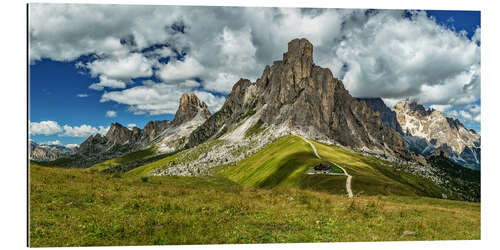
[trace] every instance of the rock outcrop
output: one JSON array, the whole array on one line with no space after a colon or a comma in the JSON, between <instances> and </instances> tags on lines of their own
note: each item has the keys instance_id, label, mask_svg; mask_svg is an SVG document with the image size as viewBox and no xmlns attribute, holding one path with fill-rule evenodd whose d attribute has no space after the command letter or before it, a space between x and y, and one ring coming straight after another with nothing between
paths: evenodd
<instances>
[{"instance_id":1,"label":"rock outcrop","mask_svg":"<svg viewBox=\"0 0 500 250\"><path fill-rule=\"evenodd\" d=\"M210 112L206 103L199 100L199 99L194 93L188 94L184 93L181 97L179 104L179 107L175 115L175 119L173 121L174 125L178 125L191 120L197 115L200 110L202 112L202 116L206 119L210 117Z\"/></svg>"},{"instance_id":2,"label":"rock outcrop","mask_svg":"<svg viewBox=\"0 0 500 250\"><path fill-rule=\"evenodd\" d=\"M233 129L235 125L247 117L259 113L259 119L266 125L287 126L292 130L299 131L313 139L326 139L333 140L343 145L358 148L376 149L402 157L408 157L412 154L407 149L400 134L384 125L379 114L372 111L364 102L359 102L348 93L341 81L335 78L330 70L315 65L313 61L313 45L305 39L295 39L288 43L288 50L283 56L283 60L274 62L272 66L266 66L261 77L253 83L245 79L241 79L235 83L222 108L191 134L189 138L188 147L192 147L212 138L216 138Z\"/></svg>"},{"instance_id":3,"label":"rock outcrop","mask_svg":"<svg viewBox=\"0 0 500 250\"><path fill-rule=\"evenodd\" d=\"M181 139L186 136L209 117L210 113L206 104L198 99L195 94L183 94L180 99L179 106L173 121L166 120L160 121L149 121L143 129L135 127L130 129L118 123L112 123L105 136L98 134L92 135L85 140L80 146L77 153L79 159L86 159L87 164L80 162L80 164L88 165L97 162L149 147L156 144L161 152L172 152L184 146L184 139Z\"/></svg>"},{"instance_id":4,"label":"rock outcrop","mask_svg":"<svg viewBox=\"0 0 500 250\"><path fill-rule=\"evenodd\" d=\"M442 112L431 109L426 109L421 105L414 102L402 101L395 105L393 109L397 115L397 119L400 124L405 135L405 141L409 148L415 152L426 156L431 155L439 155L442 151L445 156L462 165L468 165L474 168L479 168L480 164L480 135L473 130L468 129L457 119L446 117Z\"/></svg>"},{"instance_id":5,"label":"rock outcrop","mask_svg":"<svg viewBox=\"0 0 500 250\"><path fill-rule=\"evenodd\" d=\"M396 113L389 108L383 101L381 98L356 98L358 101L363 102L373 111L378 113L381 117L383 123L388 127L393 129L397 132L403 135L403 132L401 127L397 119L396 114Z\"/></svg>"}]
</instances>

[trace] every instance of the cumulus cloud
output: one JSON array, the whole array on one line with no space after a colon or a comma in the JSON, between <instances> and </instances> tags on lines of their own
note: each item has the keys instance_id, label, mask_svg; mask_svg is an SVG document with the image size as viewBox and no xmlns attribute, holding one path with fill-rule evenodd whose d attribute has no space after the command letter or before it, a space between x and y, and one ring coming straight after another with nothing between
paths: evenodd
<instances>
[{"instance_id":1,"label":"cumulus cloud","mask_svg":"<svg viewBox=\"0 0 500 250\"><path fill-rule=\"evenodd\" d=\"M73 126L67 125L61 126L55 121L49 121L33 122L29 121L29 135L53 135L75 137L87 137L91 135L96 133L105 134L109 128L109 126L107 127L101 126L95 127L88 125ZM50 142L46 142L46 144L57 145L62 144L57 140Z\"/></svg>"},{"instance_id":2,"label":"cumulus cloud","mask_svg":"<svg viewBox=\"0 0 500 250\"><path fill-rule=\"evenodd\" d=\"M170 63L162 65L159 70L157 74L160 79L168 83L172 82L173 83L184 80L190 79L196 77L202 76L205 72L205 68L195 59L191 57L187 57L182 61L173 61Z\"/></svg>"},{"instance_id":3,"label":"cumulus cloud","mask_svg":"<svg viewBox=\"0 0 500 250\"><path fill-rule=\"evenodd\" d=\"M101 102L114 101L123 104L129 105L129 110L134 113L139 114L143 114L147 113L152 115L165 114L174 114L178 108L179 100L183 93L189 92L190 89L184 87L180 84L175 85L163 83L157 83L149 81L142 86L139 86L120 91L105 92L100 100ZM210 110L213 112L217 110L223 105L225 98L223 97L216 96L211 93L203 91L193 91L201 100L206 102Z\"/></svg>"},{"instance_id":4,"label":"cumulus cloud","mask_svg":"<svg viewBox=\"0 0 500 250\"><path fill-rule=\"evenodd\" d=\"M113 58L98 60L92 62L87 64L86 66L90 71L91 75L95 76L103 74L110 78L123 80L127 80L132 78L143 77L148 77L152 75L152 68L151 70L152 63L141 54L139 53L133 53L117 58Z\"/></svg>"},{"instance_id":5,"label":"cumulus cloud","mask_svg":"<svg viewBox=\"0 0 500 250\"><path fill-rule=\"evenodd\" d=\"M132 129L135 127L137 127L137 125L133 123L129 123L128 125L127 123L127 128Z\"/></svg>"},{"instance_id":6,"label":"cumulus cloud","mask_svg":"<svg viewBox=\"0 0 500 250\"><path fill-rule=\"evenodd\" d=\"M441 112L445 112L446 111L452 107L453 106L449 104L441 105L435 104L437 105L431 105L430 107L433 109L437 110Z\"/></svg>"},{"instance_id":7,"label":"cumulus cloud","mask_svg":"<svg viewBox=\"0 0 500 250\"><path fill-rule=\"evenodd\" d=\"M88 69L89 74L100 79L89 87L95 90L116 89L102 94L101 101L112 101L129 105L129 110L137 114L163 114L175 112L181 93L197 91L211 101L211 111L223 104L223 97L212 93L228 94L238 78L248 78L253 81L260 76L265 65L281 59L289 41L298 37L305 37L314 44L314 59L317 65L330 68L335 76L343 80L345 86L352 95L359 97L382 97L387 104L394 104L399 100L410 98L443 111L457 110L480 99L480 30L478 26L470 40L464 33L448 29L438 24L423 11L379 10L375 11L331 9L265 8L209 7L47 4L46 4L32 4L30 8L30 62L34 63L43 58L64 61L72 61L83 55L97 55L91 62L74 62L81 67ZM162 83L148 84L145 80L141 86L127 88L132 79L152 76ZM463 110L471 114L473 120L480 120L480 115Z\"/></svg>"},{"instance_id":8,"label":"cumulus cloud","mask_svg":"<svg viewBox=\"0 0 500 250\"><path fill-rule=\"evenodd\" d=\"M412 18L403 18L403 12L393 11L382 11L367 17L362 13L352 13L356 20L346 26L343 31L346 38L334 46L335 54L330 60L342 62L342 68L333 67L334 74L342 76L347 89L355 96L378 96L388 98L397 98L416 97L422 104L450 104L459 103L471 96L478 98L478 93L476 88L480 59L480 48L465 36L454 32L439 25L433 20L427 17L426 12L413 12ZM474 85L467 89L466 85ZM452 96L455 100L449 101Z\"/></svg>"},{"instance_id":9,"label":"cumulus cloud","mask_svg":"<svg viewBox=\"0 0 500 250\"><path fill-rule=\"evenodd\" d=\"M117 115L116 111L110 110L106 112L105 117L110 117L108 118L116 117Z\"/></svg>"},{"instance_id":10,"label":"cumulus cloud","mask_svg":"<svg viewBox=\"0 0 500 250\"><path fill-rule=\"evenodd\" d=\"M97 90L102 90L105 88L103 87L113 88L117 88L122 89L126 87L126 83L120 80L111 79L104 75L100 75L99 77L100 81L96 83L91 84L89 87L90 89Z\"/></svg>"},{"instance_id":11,"label":"cumulus cloud","mask_svg":"<svg viewBox=\"0 0 500 250\"><path fill-rule=\"evenodd\" d=\"M57 122L48 120L49 121L33 122L29 122L29 134L34 135L40 135L38 134L45 135L51 135L56 134L62 131L61 127Z\"/></svg>"},{"instance_id":12,"label":"cumulus cloud","mask_svg":"<svg viewBox=\"0 0 500 250\"><path fill-rule=\"evenodd\" d=\"M84 93L80 94L77 94L77 97L84 98L84 97L88 97L88 94Z\"/></svg>"},{"instance_id":13,"label":"cumulus cloud","mask_svg":"<svg viewBox=\"0 0 500 250\"><path fill-rule=\"evenodd\" d=\"M87 137L89 136L97 133L102 134L106 134L109 129L109 125L108 127L101 126L97 127L89 126L91 125L82 124L84 125L76 126L63 125L64 132L60 134L59 135L59 136L78 137Z\"/></svg>"},{"instance_id":14,"label":"cumulus cloud","mask_svg":"<svg viewBox=\"0 0 500 250\"><path fill-rule=\"evenodd\" d=\"M44 145L61 145L61 142L59 140L55 140L53 141L42 142L39 144Z\"/></svg>"}]
</instances>

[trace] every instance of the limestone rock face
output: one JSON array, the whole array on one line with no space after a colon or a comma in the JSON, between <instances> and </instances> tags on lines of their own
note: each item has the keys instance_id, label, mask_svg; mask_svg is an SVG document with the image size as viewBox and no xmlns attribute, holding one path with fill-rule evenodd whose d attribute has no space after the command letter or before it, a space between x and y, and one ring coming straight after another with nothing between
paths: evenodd
<instances>
[{"instance_id":1,"label":"limestone rock face","mask_svg":"<svg viewBox=\"0 0 500 250\"><path fill-rule=\"evenodd\" d=\"M378 112L381 117L383 123L388 127L393 129L402 135L403 135L403 132L401 127L397 119L396 114L396 113L389 108L385 104L381 98L356 98L358 101L363 102L374 112Z\"/></svg>"},{"instance_id":2,"label":"limestone rock face","mask_svg":"<svg viewBox=\"0 0 500 250\"><path fill-rule=\"evenodd\" d=\"M160 148L166 148L162 145L169 145L169 152L175 150L177 146L181 146L182 142L178 142L179 139L189 133L206 120L211 115L205 102L201 102L195 94L183 94L179 102L179 107L173 121L166 120L160 121L151 121L147 123L143 129L135 127L130 129L118 123L113 123L104 137L99 134L92 135L80 145L77 154L80 158L84 158L89 164L125 154L131 152L149 147L158 143ZM80 165L85 165L85 161L79 161Z\"/></svg>"},{"instance_id":3,"label":"limestone rock face","mask_svg":"<svg viewBox=\"0 0 500 250\"><path fill-rule=\"evenodd\" d=\"M122 145L127 143L131 141L133 132L119 123L112 123L112 124L109 129L105 136L105 137L109 143L115 144Z\"/></svg>"},{"instance_id":4,"label":"limestone rock face","mask_svg":"<svg viewBox=\"0 0 500 250\"><path fill-rule=\"evenodd\" d=\"M405 135L405 139L409 148L418 153L424 155L439 154L443 152L445 156L462 165L471 164L475 166L474 168L479 168L480 162L480 135L473 130L468 129L457 119L446 117L442 112L432 109L428 109L414 102L403 101L396 104L393 109L397 115L397 119L400 124Z\"/></svg>"},{"instance_id":5,"label":"limestone rock face","mask_svg":"<svg viewBox=\"0 0 500 250\"><path fill-rule=\"evenodd\" d=\"M184 93L181 98L179 103L179 107L176 113L175 118L173 122L176 125L178 125L191 120L197 115L200 109L204 118L206 119L210 116L210 112L206 103L199 100L199 99L194 93L188 94Z\"/></svg>"},{"instance_id":6,"label":"limestone rock face","mask_svg":"<svg viewBox=\"0 0 500 250\"><path fill-rule=\"evenodd\" d=\"M259 112L261 121L268 125L288 124L292 129L300 130L311 138L319 139L323 138L332 139L343 145L359 148L376 148L406 157L411 154L407 149L400 134L384 125L379 114L374 112L363 102L359 102L348 93L341 81L335 78L330 70L315 65L313 61L313 45L305 39L295 39L288 43L288 50L283 56L283 60L274 62L272 66L266 66L261 77L253 83L245 79L241 79L235 83L222 108L191 134L188 144L189 147L197 145L211 138L217 138L244 118Z\"/></svg>"}]
</instances>

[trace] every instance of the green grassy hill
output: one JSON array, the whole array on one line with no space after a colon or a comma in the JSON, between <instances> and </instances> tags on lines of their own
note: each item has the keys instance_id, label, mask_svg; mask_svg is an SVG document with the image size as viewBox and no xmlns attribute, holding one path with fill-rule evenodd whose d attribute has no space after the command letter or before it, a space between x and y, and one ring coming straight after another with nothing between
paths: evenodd
<instances>
[{"instance_id":1,"label":"green grassy hill","mask_svg":"<svg viewBox=\"0 0 500 250\"><path fill-rule=\"evenodd\" d=\"M226 177L235 182L247 186L271 188L277 186L300 188L328 192L334 194L346 194L345 176L314 175L307 175L306 171L322 161L315 157L312 147L297 136L286 136L268 145L258 152L219 174ZM385 162L373 157L369 157L335 146L330 146L312 141L322 159L333 161L346 169L349 174L353 176L352 181L352 189L354 194L371 195L399 195L440 197L444 190L428 180L401 171L397 171L389 166L390 162Z\"/></svg>"},{"instance_id":2,"label":"green grassy hill","mask_svg":"<svg viewBox=\"0 0 500 250\"><path fill-rule=\"evenodd\" d=\"M151 147L146 149L137 151L135 152L129 153L121 157L113 158L96 164L90 167L90 169L94 169L98 171L102 171L111 167L114 167L131 163L138 161L147 159L153 157L156 153L156 149L155 147Z\"/></svg>"},{"instance_id":3,"label":"green grassy hill","mask_svg":"<svg viewBox=\"0 0 500 250\"><path fill-rule=\"evenodd\" d=\"M267 189L239 185L223 177L149 177L110 175L86 169L66 169L46 167L30 164L29 244L33 247L56 246L81 246L234 243L367 241L420 240L460 240L480 238L480 204L422 197L388 196L363 196L350 199L345 196L279 186ZM408 235L405 231L414 232Z\"/></svg>"}]
</instances>

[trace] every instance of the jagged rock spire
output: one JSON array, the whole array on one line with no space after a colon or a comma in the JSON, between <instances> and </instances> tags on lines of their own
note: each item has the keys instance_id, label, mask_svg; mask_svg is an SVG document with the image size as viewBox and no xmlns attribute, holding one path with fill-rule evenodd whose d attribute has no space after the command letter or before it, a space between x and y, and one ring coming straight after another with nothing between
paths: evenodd
<instances>
[{"instance_id":1,"label":"jagged rock spire","mask_svg":"<svg viewBox=\"0 0 500 250\"><path fill-rule=\"evenodd\" d=\"M181 96L179 103L179 107L176 113L173 123L176 125L192 120L199 112L203 112L200 114L206 119L210 116L210 112L206 103L201 101L194 93L189 94L185 93Z\"/></svg>"},{"instance_id":2,"label":"jagged rock spire","mask_svg":"<svg viewBox=\"0 0 500 250\"><path fill-rule=\"evenodd\" d=\"M303 79L309 77L311 73L312 66L314 65L313 58L313 46L307 39L304 38L300 39L294 39L288 43L288 51L283 54L283 63L286 64L292 65L293 69L294 77L294 83L297 83Z\"/></svg>"}]
</instances>

